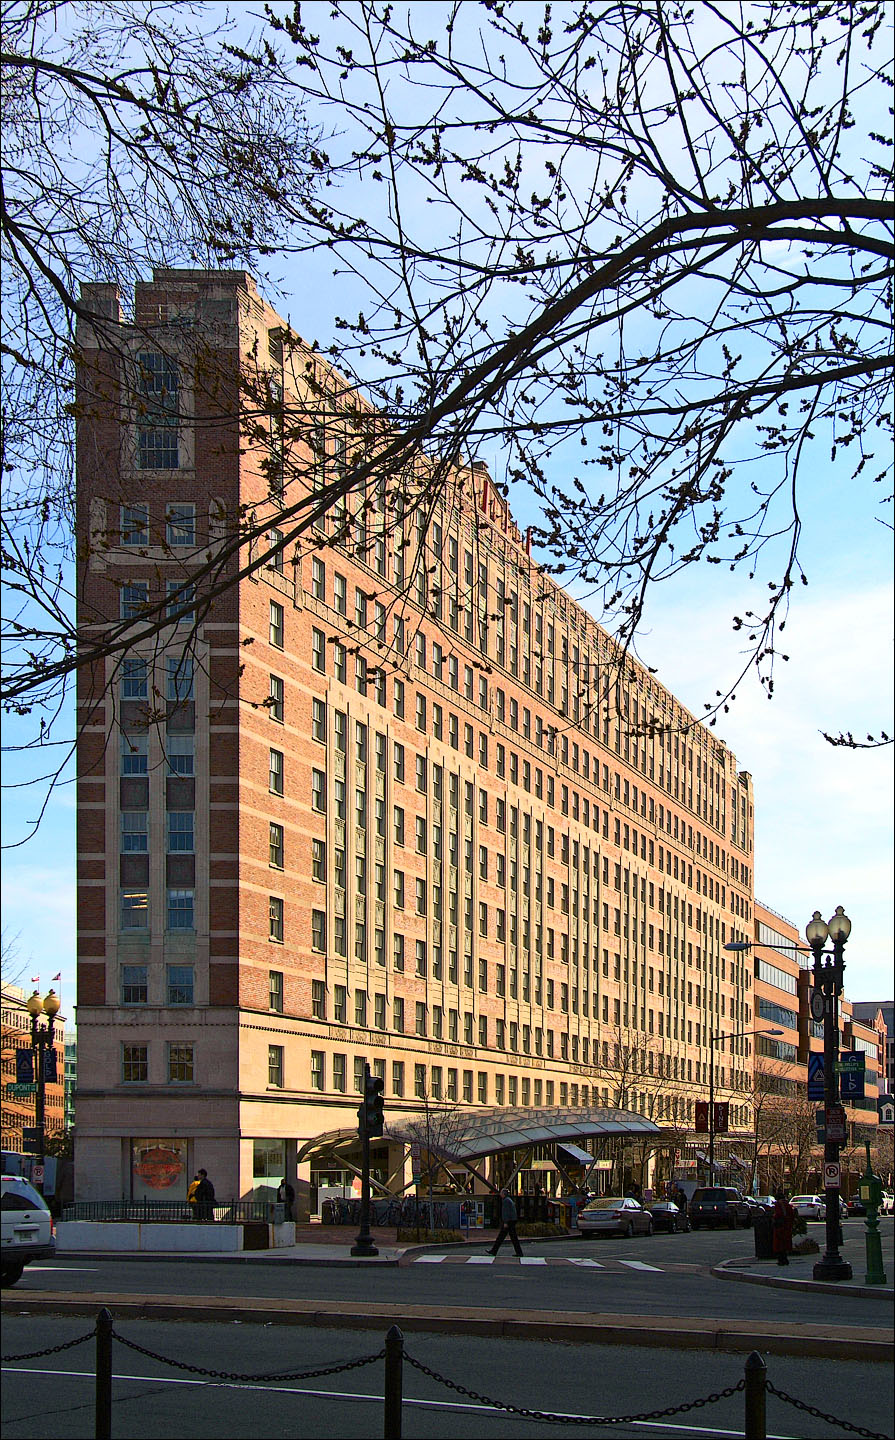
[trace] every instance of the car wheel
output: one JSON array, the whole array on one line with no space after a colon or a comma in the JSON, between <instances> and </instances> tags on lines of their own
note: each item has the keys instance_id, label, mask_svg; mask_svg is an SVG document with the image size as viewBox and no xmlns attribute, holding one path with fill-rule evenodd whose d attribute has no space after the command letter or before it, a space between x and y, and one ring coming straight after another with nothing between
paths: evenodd
<instances>
[{"instance_id":1,"label":"car wheel","mask_svg":"<svg viewBox=\"0 0 895 1440\"><path fill-rule=\"evenodd\" d=\"M652 1220L650 1218L645 1232L647 1236L652 1236L654 1228Z\"/></svg>"},{"instance_id":2,"label":"car wheel","mask_svg":"<svg viewBox=\"0 0 895 1440\"><path fill-rule=\"evenodd\" d=\"M12 1263L10 1264L4 1264L2 1268L2 1284L4 1287L16 1284L23 1274L24 1268L24 1263Z\"/></svg>"}]
</instances>

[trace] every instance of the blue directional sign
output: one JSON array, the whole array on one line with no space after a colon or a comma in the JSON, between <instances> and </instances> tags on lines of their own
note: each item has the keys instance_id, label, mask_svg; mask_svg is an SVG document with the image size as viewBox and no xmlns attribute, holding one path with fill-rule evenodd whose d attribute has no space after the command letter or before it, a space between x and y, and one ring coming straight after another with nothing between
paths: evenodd
<instances>
[{"instance_id":1,"label":"blue directional sign","mask_svg":"<svg viewBox=\"0 0 895 1440\"><path fill-rule=\"evenodd\" d=\"M824 1083L824 1058L822 1054L810 1053L808 1057L808 1078L807 1083L809 1100L823 1100L825 1096Z\"/></svg>"}]
</instances>

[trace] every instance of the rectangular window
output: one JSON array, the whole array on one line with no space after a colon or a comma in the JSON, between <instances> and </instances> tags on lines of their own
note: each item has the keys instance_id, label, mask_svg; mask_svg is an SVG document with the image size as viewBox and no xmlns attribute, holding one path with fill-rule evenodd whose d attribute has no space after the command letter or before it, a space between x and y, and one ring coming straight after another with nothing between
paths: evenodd
<instances>
[{"instance_id":1,"label":"rectangular window","mask_svg":"<svg viewBox=\"0 0 895 1440\"><path fill-rule=\"evenodd\" d=\"M323 1052L311 1050L310 1059L310 1080L311 1088L316 1091L323 1091L325 1087L325 1057Z\"/></svg>"},{"instance_id":2,"label":"rectangular window","mask_svg":"<svg viewBox=\"0 0 895 1440\"><path fill-rule=\"evenodd\" d=\"M269 973L269 1010L278 1013L283 1013L284 1007L284 981L283 972L272 970Z\"/></svg>"},{"instance_id":3,"label":"rectangular window","mask_svg":"<svg viewBox=\"0 0 895 1440\"><path fill-rule=\"evenodd\" d=\"M120 897L120 927L122 931L147 929L149 924L148 899L148 892L144 890L136 890L128 889L122 891Z\"/></svg>"},{"instance_id":4,"label":"rectangular window","mask_svg":"<svg viewBox=\"0 0 895 1440\"><path fill-rule=\"evenodd\" d=\"M282 649L284 645L284 608L279 602L269 601L269 643L276 648Z\"/></svg>"},{"instance_id":5,"label":"rectangular window","mask_svg":"<svg viewBox=\"0 0 895 1440\"><path fill-rule=\"evenodd\" d=\"M282 869L284 865L284 828L280 823L269 822L269 864L275 868Z\"/></svg>"},{"instance_id":6,"label":"rectangular window","mask_svg":"<svg viewBox=\"0 0 895 1440\"><path fill-rule=\"evenodd\" d=\"M148 967L144 965L125 965L120 966L120 975L121 1004L125 1006L143 1005L148 1003Z\"/></svg>"},{"instance_id":7,"label":"rectangular window","mask_svg":"<svg viewBox=\"0 0 895 1440\"><path fill-rule=\"evenodd\" d=\"M167 1005L194 1005L194 967L190 965L167 965Z\"/></svg>"},{"instance_id":8,"label":"rectangular window","mask_svg":"<svg viewBox=\"0 0 895 1440\"><path fill-rule=\"evenodd\" d=\"M166 607L166 619L181 624L193 624L195 620L195 585L187 584L180 580L167 580L166 585L167 602Z\"/></svg>"},{"instance_id":9,"label":"rectangular window","mask_svg":"<svg viewBox=\"0 0 895 1440\"><path fill-rule=\"evenodd\" d=\"M168 1044L168 1083L194 1083L194 1048L192 1044Z\"/></svg>"},{"instance_id":10,"label":"rectangular window","mask_svg":"<svg viewBox=\"0 0 895 1440\"><path fill-rule=\"evenodd\" d=\"M399 934L395 934L393 938L394 970L398 972L403 972L405 967L405 946L404 937Z\"/></svg>"},{"instance_id":11,"label":"rectangular window","mask_svg":"<svg viewBox=\"0 0 895 1440\"><path fill-rule=\"evenodd\" d=\"M122 662L121 675L121 699L142 699L148 697L148 668L146 660L138 658L124 658Z\"/></svg>"},{"instance_id":12,"label":"rectangular window","mask_svg":"<svg viewBox=\"0 0 895 1440\"><path fill-rule=\"evenodd\" d=\"M321 1020L326 1020L326 988L324 980L314 979L311 985L311 1001L312 1017Z\"/></svg>"},{"instance_id":13,"label":"rectangular window","mask_svg":"<svg viewBox=\"0 0 895 1440\"><path fill-rule=\"evenodd\" d=\"M142 352L137 355L136 390L141 399L141 414L137 429L137 465L140 470L166 470L179 468L179 372L175 361L168 356L155 352Z\"/></svg>"},{"instance_id":14,"label":"rectangular window","mask_svg":"<svg viewBox=\"0 0 895 1440\"><path fill-rule=\"evenodd\" d=\"M165 746L167 756L168 774L173 777L192 777L195 772L195 736L190 734L171 734L166 737Z\"/></svg>"},{"instance_id":15,"label":"rectangular window","mask_svg":"<svg viewBox=\"0 0 895 1440\"><path fill-rule=\"evenodd\" d=\"M392 1062L392 1094L396 1097L403 1097L404 1093L404 1062Z\"/></svg>"},{"instance_id":16,"label":"rectangular window","mask_svg":"<svg viewBox=\"0 0 895 1440\"><path fill-rule=\"evenodd\" d=\"M282 678L270 673L269 680L269 695L267 704L271 718L280 723L284 723L284 682Z\"/></svg>"},{"instance_id":17,"label":"rectangular window","mask_svg":"<svg viewBox=\"0 0 895 1440\"><path fill-rule=\"evenodd\" d=\"M311 560L311 595L321 601L325 600L325 567L323 561L315 557Z\"/></svg>"},{"instance_id":18,"label":"rectangular window","mask_svg":"<svg viewBox=\"0 0 895 1440\"><path fill-rule=\"evenodd\" d=\"M125 811L120 814L121 838L120 846L122 854L141 853L148 853L148 811Z\"/></svg>"},{"instance_id":19,"label":"rectangular window","mask_svg":"<svg viewBox=\"0 0 895 1440\"><path fill-rule=\"evenodd\" d=\"M187 655L168 656L166 660L167 686L166 693L168 701L173 703L189 701L193 700L193 658Z\"/></svg>"},{"instance_id":20,"label":"rectangular window","mask_svg":"<svg viewBox=\"0 0 895 1440\"><path fill-rule=\"evenodd\" d=\"M333 1089L340 1093L345 1093L347 1086L347 1060L344 1054L338 1053L333 1055L332 1059L333 1071Z\"/></svg>"},{"instance_id":21,"label":"rectangular window","mask_svg":"<svg viewBox=\"0 0 895 1440\"><path fill-rule=\"evenodd\" d=\"M334 986L334 1018L337 1023L345 1023L347 1019L347 988L343 985L338 984Z\"/></svg>"},{"instance_id":22,"label":"rectangular window","mask_svg":"<svg viewBox=\"0 0 895 1440\"><path fill-rule=\"evenodd\" d=\"M317 769L312 769L311 808L319 813L326 813L326 775L324 771Z\"/></svg>"},{"instance_id":23,"label":"rectangular window","mask_svg":"<svg viewBox=\"0 0 895 1440\"><path fill-rule=\"evenodd\" d=\"M121 505L120 510L120 533L121 545L127 547L149 546L149 511L148 504L136 504L134 505Z\"/></svg>"},{"instance_id":24,"label":"rectangular window","mask_svg":"<svg viewBox=\"0 0 895 1440\"><path fill-rule=\"evenodd\" d=\"M275 749L270 749L269 756L269 789L271 793L282 795L284 791L284 754Z\"/></svg>"},{"instance_id":25,"label":"rectangular window","mask_svg":"<svg viewBox=\"0 0 895 1440\"><path fill-rule=\"evenodd\" d=\"M282 575L284 571L284 556L282 546L283 532L275 527L267 531L267 541L269 549L265 568Z\"/></svg>"},{"instance_id":26,"label":"rectangular window","mask_svg":"<svg viewBox=\"0 0 895 1440\"><path fill-rule=\"evenodd\" d=\"M284 900L280 897L270 896L269 901L269 940L282 944L284 938Z\"/></svg>"},{"instance_id":27,"label":"rectangular window","mask_svg":"<svg viewBox=\"0 0 895 1440\"><path fill-rule=\"evenodd\" d=\"M167 893L167 930L172 931L190 931L194 929L194 891L190 889L169 889Z\"/></svg>"},{"instance_id":28,"label":"rectangular window","mask_svg":"<svg viewBox=\"0 0 895 1440\"><path fill-rule=\"evenodd\" d=\"M283 1088L284 1082L284 1047L277 1045L268 1045L268 1086L276 1088Z\"/></svg>"},{"instance_id":29,"label":"rectangular window","mask_svg":"<svg viewBox=\"0 0 895 1440\"><path fill-rule=\"evenodd\" d=\"M133 619L139 617L145 610L149 602L149 588L148 581L132 581L122 585L120 592L120 619Z\"/></svg>"},{"instance_id":30,"label":"rectangular window","mask_svg":"<svg viewBox=\"0 0 895 1440\"><path fill-rule=\"evenodd\" d=\"M355 991L355 1024L364 1028L367 1023L367 995L365 991Z\"/></svg>"},{"instance_id":31,"label":"rectangular window","mask_svg":"<svg viewBox=\"0 0 895 1440\"><path fill-rule=\"evenodd\" d=\"M314 909L312 913L311 939L312 949L317 952L326 952L326 911Z\"/></svg>"},{"instance_id":32,"label":"rectangular window","mask_svg":"<svg viewBox=\"0 0 895 1440\"><path fill-rule=\"evenodd\" d=\"M121 1050L122 1058L122 1083L144 1083L148 1081L148 1047L144 1045L123 1045Z\"/></svg>"},{"instance_id":33,"label":"rectangular window","mask_svg":"<svg viewBox=\"0 0 895 1440\"><path fill-rule=\"evenodd\" d=\"M190 854L194 853L194 813L190 811L168 811L167 816L167 827L168 853L179 853Z\"/></svg>"}]
</instances>

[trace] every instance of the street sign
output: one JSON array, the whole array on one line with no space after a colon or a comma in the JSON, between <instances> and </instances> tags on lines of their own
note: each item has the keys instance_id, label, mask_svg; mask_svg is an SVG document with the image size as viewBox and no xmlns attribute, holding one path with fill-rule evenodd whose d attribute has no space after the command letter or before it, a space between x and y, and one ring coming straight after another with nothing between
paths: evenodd
<instances>
[{"instance_id":1,"label":"street sign","mask_svg":"<svg viewBox=\"0 0 895 1440\"><path fill-rule=\"evenodd\" d=\"M714 1102L714 1122L713 1127L716 1134L720 1134L727 1133L729 1129L729 1101Z\"/></svg>"},{"instance_id":2,"label":"street sign","mask_svg":"<svg viewBox=\"0 0 895 1440\"><path fill-rule=\"evenodd\" d=\"M841 1182L841 1165L837 1162L825 1162L823 1172L824 1184L824 1188L840 1188Z\"/></svg>"},{"instance_id":3,"label":"street sign","mask_svg":"<svg viewBox=\"0 0 895 1440\"><path fill-rule=\"evenodd\" d=\"M864 1071L847 1071L840 1076L840 1094L843 1099L855 1100L864 1098L865 1094L864 1082L865 1078Z\"/></svg>"},{"instance_id":4,"label":"street sign","mask_svg":"<svg viewBox=\"0 0 895 1440\"><path fill-rule=\"evenodd\" d=\"M8 1090L10 1098L28 1098L34 1096L37 1090L37 1084L33 1082L27 1083L14 1083L9 1085Z\"/></svg>"},{"instance_id":5,"label":"street sign","mask_svg":"<svg viewBox=\"0 0 895 1440\"><path fill-rule=\"evenodd\" d=\"M40 1142L37 1140L23 1139L22 1146L23 1153L27 1155L35 1155L40 1154Z\"/></svg>"},{"instance_id":6,"label":"street sign","mask_svg":"<svg viewBox=\"0 0 895 1440\"><path fill-rule=\"evenodd\" d=\"M822 991L816 989L811 992L810 1002L810 1010L812 1017L816 1022L820 1022L824 1020L826 1002L825 997Z\"/></svg>"},{"instance_id":7,"label":"street sign","mask_svg":"<svg viewBox=\"0 0 895 1440\"><path fill-rule=\"evenodd\" d=\"M821 1100L825 1099L824 1078L824 1056L816 1053L809 1053L808 1060L808 1070L807 1091L809 1100Z\"/></svg>"},{"instance_id":8,"label":"street sign","mask_svg":"<svg viewBox=\"0 0 895 1440\"><path fill-rule=\"evenodd\" d=\"M826 1114L825 1109L821 1108L815 1111L815 1118L817 1137L816 1135L818 1145L824 1145L826 1140Z\"/></svg>"},{"instance_id":9,"label":"street sign","mask_svg":"<svg viewBox=\"0 0 895 1440\"><path fill-rule=\"evenodd\" d=\"M827 1140L833 1143L844 1143L847 1138L847 1118L844 1108L840 1105L827 1106L826 1113L826 1130Z\"/></svg>"},{"instance_id":10,"label":"street sign","mask_svg":"<svg viewBox=\"0 0 895 1440\"><path fill-rule=\"evenodd\" d=\"M20 1084L33 1082L35 1078L33 1051L27 1047L19 1047L15 1052L16 1082Z\"/></svg>"},{"instance_id":11,"label":"street sign","mask_svg":"<svg viewBox=\"0 0 895 1440\"><path fill-rule=\"evenodd\" d=\"M40 1164L32 1165L31 1179L34 1184L42 1185L44 1181L44 1166Z\"/></svg>"},{"instance_id":12,"label":"street sign","mask_svg":"<svg viewBox=\"0 0 895 1440\"><path fill-rule=\"evenodd\" d=\"M842 1052L839 1061L836 1066L837 1072L841 1074L856 1072L863 1072L865 1068L865 1055L861 1052Z\"/></svg>"},{"instance_id":13,"label":"street sign","mask_svg":"<svg viewBox=\"0 0 895 1440\"><path fill-rule=\"evenodd\" d=\"M709 1109L707 1101L695 1101L694 1132L698 1134L708 1134L709 1130Z\"/></svg>"}]
</instances>

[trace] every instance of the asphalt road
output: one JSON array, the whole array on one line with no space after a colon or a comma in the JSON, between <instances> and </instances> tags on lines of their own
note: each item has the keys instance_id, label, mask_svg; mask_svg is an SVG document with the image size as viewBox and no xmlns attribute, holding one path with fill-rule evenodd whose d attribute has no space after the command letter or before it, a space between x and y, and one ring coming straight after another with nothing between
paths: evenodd
<instances>
[{"instance_id":1,"label":"asphalt road","mask_svg":"<svg viewBox=\"0 0 895 1440\"><path fill-rule=\"evenodd\" d=\"M544 1265L519 1265L506 1247L493 1265L470 1264L467 1253L445 1252L445 1261L412 1263L396 1268L302 1268L270 1258L253 1263L178 1260L65 1257L30 1266L12 1294L36 1290L62 1290L68 1293L186 1294L261 1299L293 1296L309 1299L484 1306L666 1316L697 1316L709 1319L764 1319L781 1322L832 1323L842 1327L887 1325L890 1315L883 1299L783 1290L722 1281L711 1276L708 1268L722 1259L755 1254L752 1231L700 1232L696 1234L526 1244L526 1259L544 1258ZM890 1278L893 1272L892 1224L884 1237L884 1257ZM571 1263L595 1259L597 1267ZM655 1268L630 1269L631 1262Z\"/></svg>"},{"instance_id":2,"label":"asphalt road","mask_svg":"<svg viewBox=\"0 0 895 1440\"><path fill-rule=\"evenodd\" d=\"M486 1408L478 1397L455 1392L404 1364L404 1440L468 1437L499 1440L567 1433L641 1440L705 1440L743 1435L744 1409L742 1393L690 1410L675 1409L736 1385L743 1374L744 1357L712 1353L595 1346L415 1333L407 1338L407 1353L452 1380L498 1401L575 1416L622 1417L674 1406L675 1413L655 1421L619 1420L604 1426L551 1424ZM137 1440L236 1440L247 1435L270 1437L369 1437L383 1434L383 1360L326 1377L286 1380L288 1373L341 1363L378 1352L383 1338L375 1332L128 1320L119 1326L121 1336L169 1359L245 1376L274 1372L281 1378L265 1382L208 1380L115 1344L112 1435ZM4 1360L4 1440L86 1440L93 1435L93 1342L34 1361ZM795 1399L881 1436L892 1437L891 1375L885 1365L773 1356L768 1361L768 1380ZM79 1337L92 1327L82 1319L47 1316L20 1317L6 1313L3 1337L4 1357ZM843 1433L840 1428L769 1395L767 1435L775 1440L823 1440ZM292 1270L293 1280L308 1280L315 1272ZM180 1268L181 1284L199 1270Z\"/></svg>"}]
</instances>

